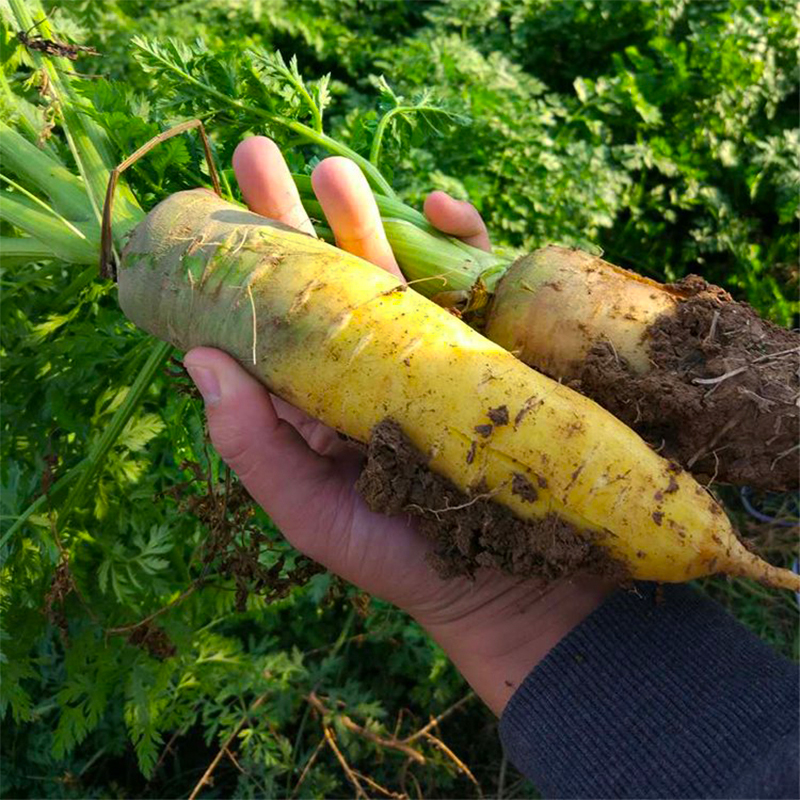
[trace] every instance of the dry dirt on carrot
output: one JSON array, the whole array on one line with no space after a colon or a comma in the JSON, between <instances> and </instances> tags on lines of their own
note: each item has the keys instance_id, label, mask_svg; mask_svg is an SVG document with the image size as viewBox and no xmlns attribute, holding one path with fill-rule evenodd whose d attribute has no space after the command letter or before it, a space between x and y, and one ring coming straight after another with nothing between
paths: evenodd
<instances>
[{"instance_id":1,"label":"dry dirt on carrot","mask_svg":"<svg viewBox=\"0 0 800 800\"><path fill-rule=\"evenodd\" d=\"M735 302L726 292L694 275L671 287L689 297L679 304L677 316L660 318L648 331L652 369L646 376L636 376L606 343L595 346L585 361L577 387L636 430L666 457L674 459L698 475L724 482L784 491L798 487L798 442L800 427L798 360L800 356L800 335L761 319L748 305Z\"/></svg>"},{"instance_id":2,"label":"dry dirt on carrot","mask_svg":"<svg viewBox=\"0 0 800 800\"><path fill-rule=\"evenodd\" d=\"M582 572L623 579L629 574L626 567L568 523L552 513L537 523L521 521L508 508L490 500L480 485L468 496L455 487L452 483L429 469L425 458L411 443L394 420L386 419L373 429L367 450L365 466L356 486L372 510L389 515L407 514L414 517L421 532L434 542L430 561L441 576L472 575L480 567L487 566L521 577L537 577L550 580ZM537 490L520 474L514 482L513 491L524 498L535 499Z\"/></svg>"}]
</instances>

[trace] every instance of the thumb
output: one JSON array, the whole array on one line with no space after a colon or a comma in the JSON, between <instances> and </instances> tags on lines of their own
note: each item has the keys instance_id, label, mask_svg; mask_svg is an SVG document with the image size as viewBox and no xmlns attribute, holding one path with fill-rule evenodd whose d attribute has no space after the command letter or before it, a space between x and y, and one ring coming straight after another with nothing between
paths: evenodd
<instances>
[{"instance_id":1,"label":"thumb","mask_svg":"<svg viewBox=\"0 0 800 800\"><path fill-rule=\"evenodd\" d=\"M321 487L332 475L329 462L310 448L295 428L277 415L268 391L232 358L221 351L209 348L195 348L184 357L184 365L204 398L210 437L217 452L238 476L253 498L285 533L290 534L298 509L309 509L318 498Z\"/></svg>"}]
</instances>

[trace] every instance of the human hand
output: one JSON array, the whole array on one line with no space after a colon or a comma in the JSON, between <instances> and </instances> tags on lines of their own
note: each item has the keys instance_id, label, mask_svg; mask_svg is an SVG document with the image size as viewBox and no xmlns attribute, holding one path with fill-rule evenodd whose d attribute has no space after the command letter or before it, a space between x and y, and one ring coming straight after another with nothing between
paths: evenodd
<instances>
[{"instance_id":1,"label":"human hand","mask_svg":"<svg viewBox=\"0 0 800 800\"><path fill-rule=\"evenodd\" d=\"M183 362L205 398L210 436L216 449L294 547L350 582L399 606L417 619L442 646L483 699L498 714L522 679L559 639L601 602L609 587L597 579L577 579L544 586L536 581L521 581L491 570L482 570L474 578L440 579L425 562L430 545L407 518L390 518L371 512L354 488L363 459L331 429L270 394L229 356L211 348L197 348L187 354ZM319 164L312 175L312 185L339 246L401 277L368 184L356 164L346 159L332 156ZM252 137L239 144L233 158L234 170L248 206L255 212L315 235L285 162L275 144L265 137ZM436 191L425 202L425 212L433 225L476 246L490 249L486 227L475 208Z\"/></svg>"}]
</instances>

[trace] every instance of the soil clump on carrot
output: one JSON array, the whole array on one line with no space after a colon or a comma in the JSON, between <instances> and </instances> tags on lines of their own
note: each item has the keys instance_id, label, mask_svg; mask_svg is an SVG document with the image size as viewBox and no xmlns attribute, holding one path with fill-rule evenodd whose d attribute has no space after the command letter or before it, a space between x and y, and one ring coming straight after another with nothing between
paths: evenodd
<instances>
[{"instance_id":1,"label":"soil clump on carrot","mask_svg":"<svg viewBox=\"0 0 800 800\"><path fill-rule=\"evenodd\" d=\"M571 385L598 402L639 433L662 454L707 479L773 490L795 490L800 482L798 464L800 433L800 377L798 373L800 335L760 318L749 305L734 301L728 293L694 275L670 287L689 297L679 304L676 316L663 316L648 331L652 368L646 375L638 375L605 343L596 344L585 361L578 381Z\"/></svg>"},{"instance_id":2,"label":"soil clump on carrot","mask_svg":"<svg viewBox=\"0 0 800 800\"><path fill-rule=\"evenodd\" d=\"M356 488L372 510L389 515L408 515L414 518L419 530L435 544L428 560L442 577L471 576L481 567L491 567L521 578L535 577L549 581L579 573L589 573L624 580L629 576L626 566L615 559L602 547L555 514L549 514L539 522L522 521L508 508L492 500L485 485L477 485L468 495L429 468L427 458L413 446L396 421L387 418L374 428L367 447L365 464ZM536 488L521 474L514 478L512 491L529 502L536 501Z\"/></svg>"}]
</instances>

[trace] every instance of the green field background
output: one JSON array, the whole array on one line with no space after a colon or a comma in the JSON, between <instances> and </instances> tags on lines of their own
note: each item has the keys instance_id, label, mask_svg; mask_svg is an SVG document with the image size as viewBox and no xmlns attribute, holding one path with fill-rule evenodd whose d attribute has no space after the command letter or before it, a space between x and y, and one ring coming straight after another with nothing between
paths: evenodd
<instances>
[{"instance_id":1,"label":"green field background","mask_svg":"<svg viewBox=\"0 0 800 800\"><path fill-rule=\"evenodd\" d=\"M781 325L798 327L798 104L797 19L792 3L742 0L467 0L404 2L397 0L75 0L46 6L64 41L96 48L101 55L80 57L72 75L120 159L170 123L202 115L229 187L231 153L243 135L271 134L283 145L293 170L307 173L326 152L270 124L259 109L303 117L295 97L242 77L243 54L251 49L293 57L311 88L329 73L324 130L366 156L380 115L395 103L431 108L398 119L383 149L381 169L403 200L418 208L428 191L441 188L478 206L497 246L521 253L552 242L580 246L660 281L699 273ZM188 797L208 773L200 797L353 797L355 777L369 797L536 797L536 790L502 757L495 720L420 628L404 614L319 571L288 547L267 518L252 506L206 443L202 408L176 362L168 362L151 378L142 401L63 527L58 525L59 500L43 502L20 530L2 538L2 722L0 792L3 797ZM111 287L93 272L50 260L2 262L2 531L83 459L102 434L148 358L152 342L122 318ZM3 119L70 164L59 116L12 21L7 0L3 0ZM750 544L775 563L791 564L795 554L797 498L714 487ZM780 651L797 658L798 612L795 597L741 581L713 579L700 586ZM145 210L172 191L208 182L196 139L175 139L130 172L130 185ZM209 97L173 68L178 63L218 88L222 97ZM325 737L333 737L347 770ZM3 222L0 236L16 234Z\"/></svg>"}]
</instances>

